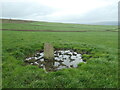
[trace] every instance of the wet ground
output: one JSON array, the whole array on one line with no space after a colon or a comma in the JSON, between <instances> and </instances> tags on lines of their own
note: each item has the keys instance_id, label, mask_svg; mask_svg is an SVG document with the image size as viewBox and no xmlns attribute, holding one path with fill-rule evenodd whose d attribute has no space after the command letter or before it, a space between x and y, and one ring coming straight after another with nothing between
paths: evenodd
<instances>
[{"instance_id":1,"label":"wet ground","mask_svg":"<svg viewBox=\"0 0 120 90\"><path fill-rule=\"evenodd\" d=\"M72 50L56 50L58 51L54 51L54 59L52 60L45 60L44 57L44 52L40 52L35 54L33 57L29 57L25 59L25 61L26 63L39 66L41 68L45 69L47 71L55 71L65 68L76 68L77 67L79 63L84 62L81 57L81 54L78 53Z\"/></svg>"}]
</instances>

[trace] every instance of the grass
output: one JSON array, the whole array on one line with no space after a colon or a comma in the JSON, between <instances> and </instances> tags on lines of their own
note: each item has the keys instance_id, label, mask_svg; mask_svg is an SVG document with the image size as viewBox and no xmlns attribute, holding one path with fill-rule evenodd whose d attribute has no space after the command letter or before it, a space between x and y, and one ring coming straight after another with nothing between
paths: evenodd
<instances>
[{"instance_id":1,"label":"grass","mask_svg":"<svg viewBox=\"0 0 120 90\"><path fill-rule=\"evenodd\" d=\"M39 22L35 22L33 23L20 24L10 23L3 23L3 28L6 29L28 29L35 30L37 27L39 30L44 28L50 30L84 30L93 31L91 32L35 32L3 31L2 33L3 37L2 41L3 45L2 51L3 51L2 57L3 77L2 76L3 82L3 88L117 88L118 86L118 61L117 56L118 52L118 32L110 32L110 31L102 32L104 31L108 29L112 31L115 30L116 26L100 26L96 25L96 26L89 25L67 24L55 23ZM78 51L76 52L82 53L82 58L88 62L85 64L83 63L79 64L79 68L75 68L63 69L56 72L51 72L47 73L46 74L44 70L32 65L27 65L23 62L26 57L33 54L37 51L43 49L43 44L47 42L52 43L55 48L58 49L62 48L65 49L73 49ZM47 25L47 27L45 26L30 26L33 25ZM70 28L73 27L75 28Z\"/></svg>"},{"instance_id":2,"label":"grass","mask_svg":"<svg viewBox=\"0 0 120 90\"><path fill-rule=\"evenodd\" d=\"M107 25L109 26L101 25L86 25L74 24L70 24L56 23L51 23L43 22L37 23L39 22L35 23L37 22L33 23L27 23L23 24L21 23L17 24L19 23L14 23L14 26L13 23L3 23L3 29L10 29L25 30L48 30L59 31L57 30L62 31L104 31L108 30L113 31L117 31L117 26L113 26Z\"/></svg>"}]
</instances>

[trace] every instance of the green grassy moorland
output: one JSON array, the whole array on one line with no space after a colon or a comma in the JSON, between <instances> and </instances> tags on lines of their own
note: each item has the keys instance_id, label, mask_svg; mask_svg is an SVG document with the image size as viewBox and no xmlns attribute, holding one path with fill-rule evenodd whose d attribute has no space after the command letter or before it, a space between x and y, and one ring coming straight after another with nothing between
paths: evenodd
<instances>
[{"instance_id":1,"label":"green grassy moorland","mask_svg":"<svg viewBox=\"0 0 120 90\"><path fill-rule=\"evenodd\" d=\"M16 31L2 31L2 46L3 44L2 51L2 66L3 72L2 74L3 88L117 88L118 86L118 51L118 37L117 26L108 26L90 25L68 24L57 23L37 22L34 22L30 23L24 23L26 24L18 23L2 23L3 29L7 29L30 30L63 30L86 30L89 32L48 32ZM25 65L23 61L26 57L31 55L35 53L35 52L43 49L43 45L45 42L49 42L53 44L53 46L57 49L73 49L82 54L82 58L88 62L86 63L81 63L78 68L74 68L64 69L54 72L45 73L45 71L44 70L32 65ZM41 25L42 26L37 26L37 25Z\"/></svg>"}]
</instances>

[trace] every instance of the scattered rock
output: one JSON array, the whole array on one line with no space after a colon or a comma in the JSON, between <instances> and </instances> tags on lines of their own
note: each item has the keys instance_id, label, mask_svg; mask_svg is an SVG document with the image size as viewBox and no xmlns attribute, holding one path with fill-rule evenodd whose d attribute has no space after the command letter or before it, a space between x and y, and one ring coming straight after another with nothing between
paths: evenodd
<instances>
[{"instance_id":1,"label":"scattered rock","mask_svg":"<svg viewBox=\"0 0 120 90\"><path fill-rule=\"evenodd\" d=\"M52 49L51 53L52 51L52 56L49 56L48 54L47 58L49 59L45 59L45 53L44 53L43 52L37 53L36 52L35 57L30 57L25 59L25 62L27 62L33 65L36 65L40 67L38 68L43 68L47 70L48 71L54 71L64 68L69 68L73 67L73 68L77 67L78 64L82 62L84 62L81 57L81 54L78 53L71 50L57 50L53 52L53 47ZM52 59L50 63L49 58L53 58L53 61ZM45 47L52 47L49 45L47 46ZM46 52L48 50L44 50L44 52Z\"/></svg>"}]
</instances>

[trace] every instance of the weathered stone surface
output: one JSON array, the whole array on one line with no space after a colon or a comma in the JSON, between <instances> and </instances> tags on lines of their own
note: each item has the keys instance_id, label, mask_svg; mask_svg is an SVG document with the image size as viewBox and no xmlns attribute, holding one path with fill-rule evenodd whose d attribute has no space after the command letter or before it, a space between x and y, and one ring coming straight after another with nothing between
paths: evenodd
<instances>
[{"instance_id":1,"label":"weathered stone surface","mask_svg":"<svg viewBox=\"0 0 120 90\"><path fill-rule=\"evenodd\" d=\"M47 43L45 43L44 46L44 58L48 60L53 60L54 56L54 49L52 45L53 44Z\"/></svg>"}]
</instances>

